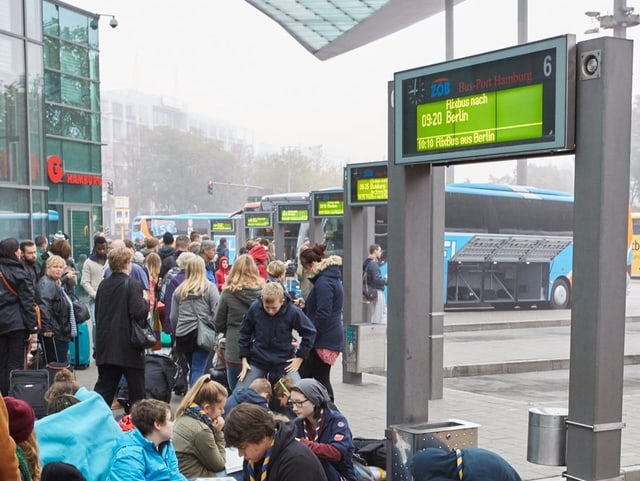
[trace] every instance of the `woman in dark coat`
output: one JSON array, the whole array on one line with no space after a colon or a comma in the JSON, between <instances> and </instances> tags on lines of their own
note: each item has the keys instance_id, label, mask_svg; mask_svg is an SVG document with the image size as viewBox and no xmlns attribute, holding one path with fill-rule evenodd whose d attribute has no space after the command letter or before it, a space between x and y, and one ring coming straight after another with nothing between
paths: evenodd
<instances>
[{"instance_id":1,"label":"woman in dark coat","mask_svg":"<svg viewBox=\"0 0 640 481\"><path fill-rule=\"evenodd\" d=\"M26 345L37 341L37 320L35 296L35 290L30 275L20 262L20 251L18 241L14 238L7 238L0 241L0 272L3 278L0 282L0 391L4 396L8 395L10 370L23 369Z\"/></svg>"},{"instance_id":2,"label":"woman in dark coat","mask_svg":"<svg viewBox=\"0 0 640 481\"><path fill-rule=\"evenodd\" d=\"M316 243L313 247L304 249L299 256L301 264L313 286L305 301L304 311L315 326L316 332L315 344L306 361L302 364L300 373L303 378L315 378L326 388L333 402L334 396L330 380L330 369L343 349L343 332L342 315L344 294L341 277L342 258L336 255L328 256L326 245Z\"/></svg>"},{"instance_id":3,"label":"woman in dark coat","mask_svg":"<svg viewBox=\"0 0 640 481\"><path fill-rule=\"evenodd\" d=\"M144 298L142 285L134 279L129 278L133 254L127 247L113 249L108 255L108 262L113 274L101 282L97 291L95 308L96 324L95 356L98 369L98 379L94 388L104 398L108 405L112 404L121 376L125 376L128 386L130 404L145 398L145 362L144 349L132 348L130 341L132 323L137 322L141 327L146 320L149 310L149 302Z\"/></svg>"},{"instance_id":4,"label":"woman in dark coat","mask_svg":"<svg viewBox=\"0 0 640 481\"><path fill-rule=\"evenodd\" d=\"M36 297L41 313L42 324L41 332L46 361L68 362L69 342L73 334L70 315L72 310L72 302L62 287L61 278L66 265L65 260L57 255L52 255L47 258L45 273L38 282L36 289Z\"/></svg>"}]
</instances>

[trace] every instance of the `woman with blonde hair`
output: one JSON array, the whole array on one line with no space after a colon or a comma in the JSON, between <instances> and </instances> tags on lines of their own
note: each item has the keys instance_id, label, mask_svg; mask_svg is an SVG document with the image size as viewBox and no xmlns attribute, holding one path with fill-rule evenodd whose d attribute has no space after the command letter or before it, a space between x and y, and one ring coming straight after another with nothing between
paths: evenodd
<instances>
[{"instance_id":1,"label":"woman with blonde hair","mask_svg":"<svg viewBox=\"0 0 640 481\"><path fill-rule=\"evenodd\" d=\"M198 320L201 319L213 329L214 320L220 296L216 286L207 280L204 260L199 255L188 261L185 265L185 280L180 284L172 295L170 317L172 327L176 337L176 349L179 354L185 354L189 365L191 385L211 367L213 353L198 346L197 341Z\"/></svg>"},{"instance_id":2,"label":"woman with blonde hair","mask_svg":"<svg viewBox=\"0 0 640 481\"><path fill-rule=\"evenodd\" d=\"M32 407L26 401L11 397L5 397L4 399L7 409L9 421L9 432L16 444L16 455L18 459L21 478L24 481L40 481L41 470L38 445L34 430L35 414Z\"/></svg>"},{"instance_id":3,"label":"woman with blonde hair","mask_svg":"<svg viewBox=\"0 0 640 481\"><path fill-rule=\"evenodd\" d=\"M212 379L209 374L205 374L196 381L186 394L176 411L176 419L173 432L173 441L181 473L188 478L212 478L225 469L226 453L225 449L226 445L222 431L224 424L224 420L222 416L227 398L227 391L225 387Z\"/></svg>"},{"instance_id":4,"label":"woman with blonde hair","mask_svg":"<svg viewBox=\"0 0 640 481\"><path fill-rule=\"evenodd\" d=\"M235 388L242 366L239 354L238 341L242 319L252 302L258 298L265 283L264 279L260 275L253 258L246 254L238 257L232 267L224 285L215 319L216 330L226 338L224 358L227 374L227 381L231 392Z\"/></svg>"}]
</instances>

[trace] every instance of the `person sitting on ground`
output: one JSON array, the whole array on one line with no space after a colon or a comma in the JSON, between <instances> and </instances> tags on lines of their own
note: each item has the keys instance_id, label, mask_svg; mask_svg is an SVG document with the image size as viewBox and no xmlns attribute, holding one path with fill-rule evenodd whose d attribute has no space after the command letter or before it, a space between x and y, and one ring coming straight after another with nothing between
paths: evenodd
<instances>
[{"instance_id":1,"label":"person sitting on ground","mask_svg":"<svg viewBox=\"0 0 640 481\"><path fill-rule=\"evenodd\" d=\"M327 476L328 481L358 481L353 464L353 457L355 450L349 425L345 417L339 412L329 407L331 400L327 390L319 381L309 378L298 381L291 391L290 402L297 417L294 422L297 429L297 436L302 444L310 448L318 457L321 462Z\"/></svg>"},{"instance_id":2,"label":"person sitting on ground","mask_svg":"<svg viewBox=\"0 0 640 481\"><path fill-rule=\"evenodd\" d=\"M156 480L186 481L186 477L180 473L176 456L172 442L173 421L171 419L171 409L168 403L153 399L143 399L136 402L131 408L131 419L136 428L131 431L124 433L116 440L107 481Z\"/></svg>"},{"instance_id":3,"label":"person sitting on ground","mask_svg":"<svg viewBox=\"0 0 640 481\"><path fill-rule=\"evenodd\" d=\"M38 450L38 445L34 431L35 415L33 408L25 401L11 397L5 397L4 400L7 408L10 434L16 444L16 455L18 459L21 477L23 481L40 481L40 464Z\"/></svg>"},{"instance_id":4,"label":"person sitting on ground","mask_svg":"<svg viewBox=\"0 0 640 481\"><path fill-rule=\"evenodd\" d=\"M235 389L228 398L224 408L225 413L229 412L240 403L247 402L252 404L256 404L268 409L272 394L272 387L269 381L264 378L257 378L246 388Z\"/></svg>"},{"instance_id":5,"label":"person sitting on ground","mask_svg":"<svg viewBox=\"0 0 640 481\"><path fill-rule=\"evenodd\" d=\"M54 381L46 392L44 396L47 403L47 414L53 414L80 402L74 395L81 386L75 381L73 373L67 369L61 369L54 375Z\"/></svg>"},{"instance_id":6,"label":"person sitting on ground","mask_svg":"<svg viewBox=\"0 0 640 481\"><path fill-rule=\"evenodd\" d=\"M86 481L86 479L82 473L74 466L64 462L58 461L48 463L43 466L41 474L41 481Z\"/></svg>"},{"instance_id":7,"label":"person sitting on ground","mask_svg":"<svg viewBox=\"0 0 640 481\"><path fill-rule=\"evenodd\" d=\"M437 448L427 448L415 453L411 466L411 472L415 481L467 481L472 480L495 481L522 481L520 476L506 460L497 454L481 448L455 448L449 451Z\"/></svg>"},{"instance_id":8,"label":"person sitting on ground","mask_svg":"<svg viewBox=\"0 0 640 481\"><path fill-rule=\"evenodd\" d=\"M284 416L291 420L295 419L296 416L289 402L291 391L295 384L295 383L291 378L285 377L281 377L273 386L273 396L270 405L270 410L273 412Z\"/></svg>"},{"instance_id":9,"label":"person sitting on ground","mask_svg":"<svg viewBox=\"0 0 640 481\"><path fill-rule=\"evenodd\" d=\"M212 380L208 373L199 378L186 394L176 411L176 420L174 426L173 440L180 471L184 475L189 478L200 477L210 478L215 476L225 469L226 453L225 449L226 445L222 430L224 426L224 420L222 416L227 398L227 389L217 382Z\"/></svg>"},{"instance_id":10,"label":"person sitting on ground","mask_svg":"<svg viewBox=\"0 0 640 481\"><path fill-rule=\"evenodd\" d=\"M251 304L242 321L238 340L239 352L242 362L242 368L235 389L246 387L256 378L265 377L276 379L286 375L298 381L300 377L298 370L308 355L315 340L316 330L308 317L285 296L282 286L277 283L268 283L262 290L260 297ZM296 351L291 341L294 329L301 337L301 341Z\"/></svg>"},{"instance_id":11,"label":"person sitting on ground","mask_svg":"<svg viewBox=\"0 0 640 481\"><path fill-rule=\"evenodd\" d=\"M224 433L228 446L236 447L240 455L244 457L243 468L245 481L253 480L270 481L298 481L303 478L307 481L326 481L326 476L318 458L295 438L295 426L291 423L275 420L273 414L256 404L241 403L230 412L225 422Z\"/></svg>"}]
</instances>

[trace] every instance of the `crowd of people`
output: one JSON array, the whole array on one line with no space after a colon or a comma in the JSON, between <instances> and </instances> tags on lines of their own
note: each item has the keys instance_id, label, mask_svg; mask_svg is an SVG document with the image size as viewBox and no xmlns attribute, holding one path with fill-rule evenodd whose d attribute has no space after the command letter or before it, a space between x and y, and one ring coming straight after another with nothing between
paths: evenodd
<instances>
[{"instance_id":1,"label":"crowd of people","mask_svg":"<svg viewBox=\"0 0 640 481\"><path fill-rule=\"evenodd\" d=\"M348 420L339 410L329 376L344 347L342 258L329 253L325 244L304 245L298 255L299 273L309 284L300 297L286 288L287 265L275 259L273 244L265 239L250 240L232 260L225 238L218 243L196 232L190 236L165 233L161 240L148 238L141 247L120 239L109 242L103 235L95 236L90 256L77 268L67 238L56 238L50 247L40 239L20 243L14 238L0 240L0 446L0 478L9 480L84 479L127 480L134 479L173 480L230 475L243 480L298 480L301 472L311 481L361 481L354 464L354 445ZM70 371L61 369L45 396L49 414L37 422L30 404L10 396L10 371L23 368L25 353L40 343L46 359L68 363L69 343L76 337L81 321L74 312L77 284L85 290L91 315L92 350L99 375L92 391L78 385ZM131 342L132 331L147 327L170 337L172 358L187 370L186 384L177 394L184 396L174 414L166 400L149 399L145 387L145 348ZM90 438L84 458L100 456L101 461L87 466L63 448L58 432L72 415L87 419L87 427L77 426L76 441ZM373 246L362 270L371 272L377 289L386 282L371 264L380 259L380 246ZM227 449L234 447L245 460L241 472L226 473ZM118 391L127 386L126 416L117 423L112 408L119 406ZM217 336L214 347L205 342L202 330L213 330ZM94 436L97 423L101 423L99 439Z\"/></svg>"}]
</instances>

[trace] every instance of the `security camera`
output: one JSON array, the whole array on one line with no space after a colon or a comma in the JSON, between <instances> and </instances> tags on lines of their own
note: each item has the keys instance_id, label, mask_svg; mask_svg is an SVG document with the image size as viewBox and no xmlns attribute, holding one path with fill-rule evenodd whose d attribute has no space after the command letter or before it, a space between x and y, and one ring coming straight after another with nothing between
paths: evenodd
<instances>
[{"instance_id":1,"label":"security camera","mask_svg":"<svg viewBox=\"0 0 640 481\"><path fill-rule=\"evenodd\" d=\"M99 26L99 24L98 19L95 19L95 18L90 21L90 28L94 30L97 30Z\"/></svg>"},{"instance_id":2,"label":"security camera","mask_svg":"<svg viewBox=\"0 0 640 481\"><path fill-rule=\"evenodd\" d=\"M109 22L109 24L112 28L116 28L118 25L118 20L114 17L113 16Z\"/></svg>"}]
</instances>

